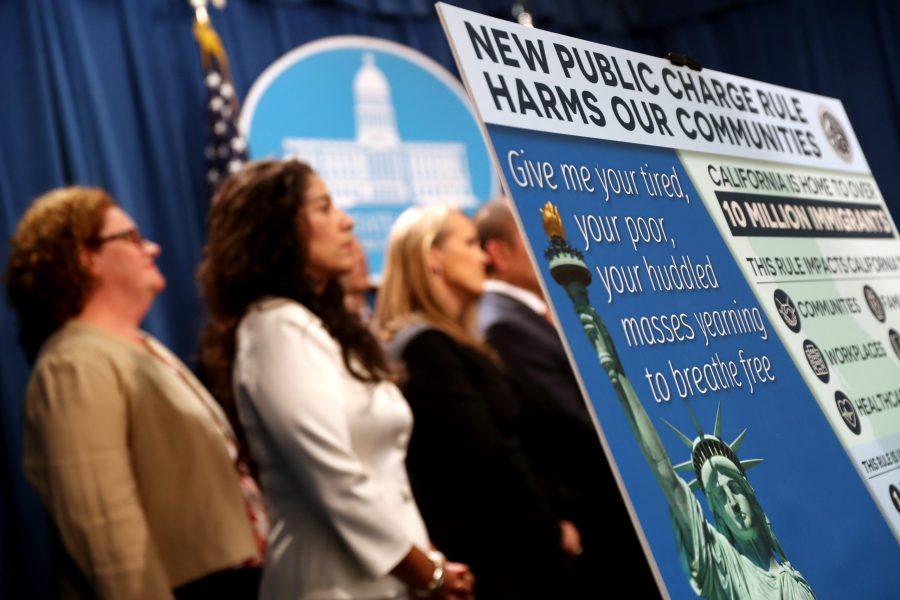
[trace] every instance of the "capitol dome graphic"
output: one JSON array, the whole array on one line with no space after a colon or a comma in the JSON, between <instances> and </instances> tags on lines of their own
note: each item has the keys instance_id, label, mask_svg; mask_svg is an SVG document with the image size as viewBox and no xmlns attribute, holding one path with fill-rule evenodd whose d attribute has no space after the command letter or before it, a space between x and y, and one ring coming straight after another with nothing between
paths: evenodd
<instances>
[{"instance_id":1,"label":"capitol dome graphic","mask_svg":"<svg viewBox=\"0 0 900 600\"><path fill-rule=\"evenodd\" d=\"M399 136L389 80L377 65L374 53L366 52L352 82L356 136L350 140L315 138L286 137L283 141L283 155L309 162L328 185L336 203L344 208L380 204L446 204L464 208L474 207L478 202L472 191L466 146L458 142L423 141L403 142Z\"/></svg>"},{"instance_id":2,"label":"capitol dome graphic","mask_svg":"<svg viewBox=\"0 0 900 600\"><path fill-rule=\"evenodd\" d=\"M473 213L481 203L499 193L499 180L476 115L460 82L439 63L409 47L385 40L362 36L334 36L305 44L286 53L262 72L245 97L240 123L252 159L293 158L309 163L325 182L336 204L354 219L354 231L368 256L372 283L379 281L387 239L395 219L411 205L451 205Z\"/></svg>"}]
</instances>

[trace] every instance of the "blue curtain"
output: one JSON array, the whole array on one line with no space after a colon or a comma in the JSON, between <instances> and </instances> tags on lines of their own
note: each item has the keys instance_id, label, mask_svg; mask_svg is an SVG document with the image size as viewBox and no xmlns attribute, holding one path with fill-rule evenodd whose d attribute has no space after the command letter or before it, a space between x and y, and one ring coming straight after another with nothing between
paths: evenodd
<instances>
[{"instance_id":1,"label":"blue curtain","mask_svg":"<svg viewBox=\"0 0 900 600\"><path fill-rule=\"evenodd\" d=\"M74 183L106 187L164 251L159 265L170 281L144 325L190 363L201 323L201 309L193 276L203 238L207 197L203 160L203 89L187 0L2 0L0 8L0 225L7 239L31 199L53 187ZM882 191L895 215L900 196L900 101L900 4L895 0L701 0L678 3L667 0L533 0L529 3L536 24L543 29L656 55L672 50L689 54L708 67L842 99ZM325 35L354 34L388 38L418 49L455 72L452 56L429 0L230 0L226 12L210 11L228 52L237 90L242 97L259 73L287 50ZM48 597L47 526L41 506L21 475L21 403L28 370L17 344L15 320L5 304L0 310L0 593L5 597ZM512 0L460 0L454 5L508 19ZM9 249L0 249L0 263L5 264Z\"/></svg>"}]
</instances>

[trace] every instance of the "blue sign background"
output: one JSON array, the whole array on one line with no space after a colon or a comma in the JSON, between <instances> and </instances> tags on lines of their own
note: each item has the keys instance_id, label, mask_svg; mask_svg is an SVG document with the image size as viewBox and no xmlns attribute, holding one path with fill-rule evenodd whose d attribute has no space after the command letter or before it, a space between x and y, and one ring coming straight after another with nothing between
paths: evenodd
<instances>
[{"instance_id":1,"label":"blue sign background","mask_svg":"<svg viewBox=\"0 0 900 600\"><path fill-rule=\"evenodd\" d=\"M417 55L414 50L394 45L403 51L389 51L386 42L373 39L369 44L357 37L349 38L345 47L324 46L321 50L302 54L272 77L262 76L264 88L249 116L249 129L246 133L252 159L283 156L282 142L286 137L331 139L352 141L356 134L354 111L353 80L363 61L363 53L373 53L376 64L389 81L398 130L402 142L457 142L465 144L473 194L481 203L496 193L499 187L479 125L463 97L433 73L404 55ZM372 275L380 274L387 231L392 222L408 205L386 204L355 206L347 211L357 222L357 233L367 247ZM251 94L259 94L256 82ZM433 69L443 69L434 62Z\"/></svg>"},{"instance_id":2,"label":"blue sign background","mask_svg":"<svg viewBox=\"0 0 900 600\"><path fill-rule=\"evenodd\" d=\"M672 386L672 400L657 405L644 377L644 368L669 374L669 359L677 366L702 365L717 352L722 360L735 359L741 347L746 355L768 355L777 380L761 386L750 396L745 378L744 387L694 397L688 400L705 433L712 431L717 405L722 404L722 437L730 442L746 427L750 429L737 455L742 459L762 458L765 462L749 471L750 481L788 557L820 598L877 598L900 588L900 571L887 565L900 565L900 549L841 446L761 309L768 339L752 334L715 339L707 349L691 314L696 311L758 306L755 299L673 150L522 131L489 124L488 129L538 265L601 426L669 592L675 599L696 597L679 562L675 536L665 498L638 447L614 391L563 288L553 281L543 254L548 245L538 209L549 200L559 207L568 242L581 252L585 243L572 214L619 215L620 224L626 215L662 217L677 245L643 245L636 253L627 239L613 244L592 242L584 258L592 272L591 301L610 331L624 368L675 465L690 458L690 451L663 422L665 418L691 438L697 435L688 412ZM712 290L669 293L651 292L644 277L644 292L618 296L609 304L595 266L638 264L665 264L681 254L689 255L696 265L711 256L720 288ZM638 176L640 195L615 197L607 203L594 176L595 194L567 192L559 175L560 163L634 170L645 165L645 170L671 173L673 165L691 202L648 197ZM629 348L619 320L624 317L686 312L698 338L689 342ZM516 187L506 158L509 150L524 151L526 159L553 163L559 190ZM709 522L713 519L703 495L697 494Z\"/></svg>"}]
</instances>

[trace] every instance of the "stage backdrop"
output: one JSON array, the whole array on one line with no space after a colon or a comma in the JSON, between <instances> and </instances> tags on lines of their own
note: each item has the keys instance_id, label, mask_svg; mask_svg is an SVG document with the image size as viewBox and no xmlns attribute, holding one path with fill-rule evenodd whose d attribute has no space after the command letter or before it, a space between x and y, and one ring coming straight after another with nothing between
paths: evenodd
<instances>
[{"instance_id":1,"label":"stage backdrop","mask_svg":"<svg viewBox=\"0 0 900 600\"><path fill-rule=\"evenodd\" d=\"M478 124L460 82L438 63L406 46L371 37L335 36L302 46L281 57L261 74L248 93L241 117L241 128L248 142L251 158L292 157L310 163L328 186L334 202L354 219L354 230L368 256L371 281L380 281L388 233L395 219L410 205L450 204L470 213L497 192L497 180Z\"/></svg>"},{"instance_id":2,"label":"stage backdrop","mask_svg":"<svg viewBox=\"0 0 900 600\"><path fill-rule=\"evenodd\" d=\"M0 162L0 227L7 239L31 198L53 187L73 183L105 186L134 215L144 231L162 244L161 266L168 279L168 289L158 300L145 326L189 362L195 351L201 311L193 276L202 243L208 194L204 165L204 108L206 92L191 28L192 16L186 0L8 0L0 3ZM764 2L709 0L698 3L674 3L667 0L637 0L625 3L593 0L530 1L536 25L545 29L659 56L670 50L691 54L708 67L842 99L885 200L893 207L900 197L900 61L895 54L900 25L896 0L775 0ZM245 97L253 81L276 59L297 46L331 35L365 35L397 41L422 52L455 73L453 61L431 3L418 0L229 0L227 10L210 12L229 54L238 96ZM43 599L47 594L48 554L43 510L21 476L21 401L28 370L17 344L14 318L4 306L0 313L0 595ZM460 0L457 5L508 19L510 0ZM8 250L2 246L0 261L5 264Z\"/></svg>"}]
</instances>

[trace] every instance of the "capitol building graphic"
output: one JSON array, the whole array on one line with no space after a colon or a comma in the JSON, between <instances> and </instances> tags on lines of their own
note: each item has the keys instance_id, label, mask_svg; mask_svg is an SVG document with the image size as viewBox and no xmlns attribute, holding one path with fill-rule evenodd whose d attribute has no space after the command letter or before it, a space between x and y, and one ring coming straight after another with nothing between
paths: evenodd
<instances>
[{"instance_id":1,"label":"capitol building graphic","mask_svg":"<svg viewBox=\"0 0 900 600\"><path fill-rule=\"evenodd\" d=\"M477 206L478 202L472 191L466 148L463 143L431 141L405 142L399 138L389 82L377 65L372 52L362 54L362 65L354 76L353 85L356 139L323 139L288 137L283 140L283 156L300 159L311 164L327 184L337 205L346 208L378 205L447 204L464 208Z\"/></svg>"}]
</instances>

